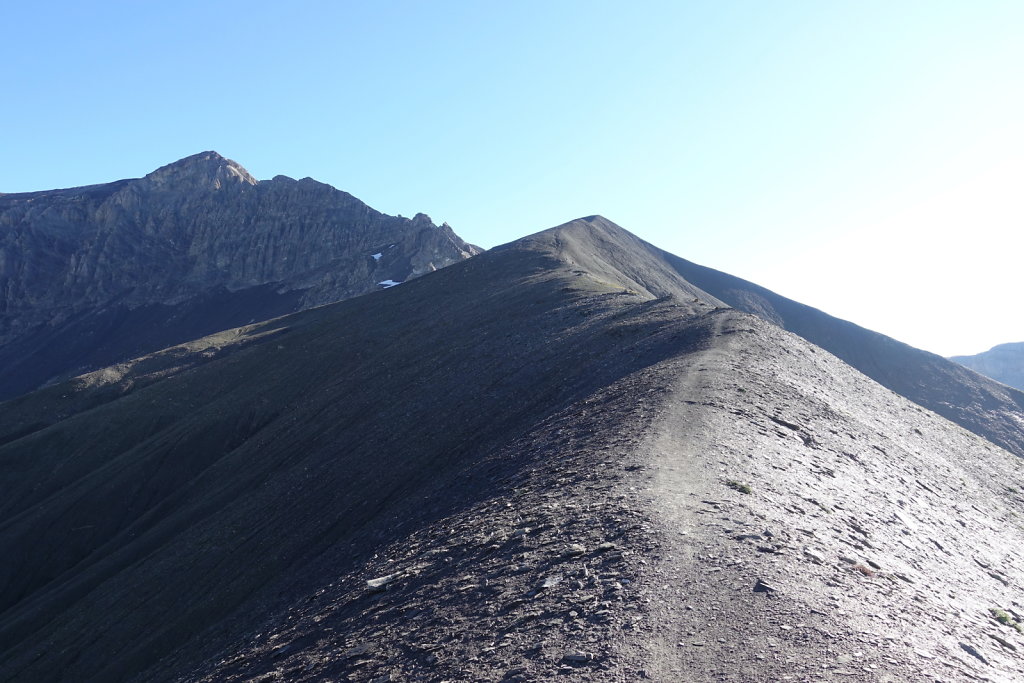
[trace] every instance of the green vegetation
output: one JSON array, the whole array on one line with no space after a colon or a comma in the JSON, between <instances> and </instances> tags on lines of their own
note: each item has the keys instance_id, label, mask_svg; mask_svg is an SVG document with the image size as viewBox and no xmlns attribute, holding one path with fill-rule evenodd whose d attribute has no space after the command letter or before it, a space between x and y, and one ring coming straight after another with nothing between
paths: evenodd
<instances>
[{"instance_id":1,"label":"green vegetation","mask_svg":"<svg viewBox=\"0 0 1024 683\"><path fill-rule=\"evenodd\" d=\"M1000 623L1015 629L1020 633L1024 633L1024 626L1013 618L1009 613L1001 609L991 607L990 612L995 619Z\"/></svg>"},{"instance_id":2,"label":"green vegetation","mask_svg":"<svg viewBox=\"0 0 1024 683\"><path fill-rule=\"evenodd\" d=\"M727 486L735 490L745 494L752 494L752 489L750 485L731 480L726 482Z\"/></svg>"}]
</instances>

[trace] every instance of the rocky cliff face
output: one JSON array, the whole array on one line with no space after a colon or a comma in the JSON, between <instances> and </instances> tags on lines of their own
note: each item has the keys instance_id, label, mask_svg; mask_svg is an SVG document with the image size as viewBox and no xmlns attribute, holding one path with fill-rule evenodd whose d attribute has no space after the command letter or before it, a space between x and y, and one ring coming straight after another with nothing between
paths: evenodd
<instances>
[{"instance_id":1,"label":"rocky cliff face","mask_svg":"<svg viewBox=\"0 0 1024 683\"><path fill-rule=\"evenodd\" d=\"M381 214L349 194L308 178L297 181L283 176L259 182L240 165L213 152L204 152L162 167L143 178L55 191L0 195L0 400L24 392L53 379L98 367L222 329L385 288L466 258L480 251L459 238L447 224L437 226L423 213L411 219Z\"/></svg>"},{"instance_id":2,"label":"rocky cliff face","mask_svg":"<svg viewBox=\"0 0 1024 683\"><path fill-rule=\"evenodd\" d=\"M949 359L1009 386L1019 389L1024 390L1024 342L1000 344L985 352L970 356L954 356Z\"/></svg>"}]
</instances>

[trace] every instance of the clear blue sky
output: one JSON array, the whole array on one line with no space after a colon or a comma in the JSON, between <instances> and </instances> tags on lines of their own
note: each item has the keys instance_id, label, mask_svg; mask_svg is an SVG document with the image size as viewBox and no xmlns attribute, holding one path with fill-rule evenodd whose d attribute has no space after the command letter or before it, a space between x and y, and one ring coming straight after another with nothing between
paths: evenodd
<instances>
[{"instance_id":1,"label":"clear blue sky","mask_svg":"<svg viewBox=\"0 0 1024 683\"><path fill-rule=\"evenodd\" d=\"M248 2L97 2L5 3L0 57L6 66L0 120L0 192L48 189L134 177L194 152L214 148L259 176L310 176L350 192L383 212L408 215L421 211L487 248L583 215L599 213L677 255L741 276L824 310L940 354L978 352L1000 342L1024 340L1020 245L1024 208L1024 1L872 1L540 2Z\"/></svg>"}]
</instances>

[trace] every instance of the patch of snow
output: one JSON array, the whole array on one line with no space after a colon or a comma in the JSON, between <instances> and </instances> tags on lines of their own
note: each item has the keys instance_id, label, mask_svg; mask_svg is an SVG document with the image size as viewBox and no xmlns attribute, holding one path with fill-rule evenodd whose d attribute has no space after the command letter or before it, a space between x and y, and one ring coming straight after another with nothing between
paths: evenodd
<instances>
[{"instance_id":1,"label":"patch of snow","mask_svg":"<svg viewBox=\"0 0 1024 683\"><path fill-rule=\"evenodd\" d=\"M379 282L377 283L385 288L388 288L402 284L402 282L397 282L389 279L384 281Z\"/></svg>"},{"instance_id":2,"label":"patch of snow","mask_svg":"<svg viewBox=\"0 0 1024 683\"><path fill-rule=\"evenodd\" d=\"M372 259L373 257L375 261L379 261L382 257L382 253L374 253L376 254L372 254Z\"/></svg>"}]
</instances>

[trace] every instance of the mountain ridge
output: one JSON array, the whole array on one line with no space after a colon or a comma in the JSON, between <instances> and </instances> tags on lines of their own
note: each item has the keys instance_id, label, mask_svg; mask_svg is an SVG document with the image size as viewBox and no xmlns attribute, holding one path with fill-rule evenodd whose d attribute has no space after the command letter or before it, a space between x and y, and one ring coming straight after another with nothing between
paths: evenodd
<instances>
[{"instance_id":1,"label":"mountain ridge","mask_svg":"<svg viewBox=\"0 0 1024 683\"><path fill-rule=\"evenodd\" d=\"M790 331L827 350L886 387L980 435L998 445L1024 458L1024 393L971 371L936 354L918 349L892 338L792 300L738 277L698 265L666 252L662 252L684 278L736 308L756 315Z\"/></svg>"},{"instance_id":2,"label":"mountain ridge","mask_svg":"<svg viewBox=\"0 0 1024 683\"><path fill-rule=\"evenodd\" d=\"M754 315L794 333L833 354L891 390L1024 458L1024 393L966 369L946 359L787 298L741 278L690 262L644 241L600 215L584 217L515 242L547 244L552 253L564 255L572 264L578 260L596 277L617 269L605 259L595 261L594 254L607 254L610 245L629 253L635 262L638 251L644 253L643 268L633 276L618 279L615 284L656 296L692 297L715 306L728 306ZM588 256L580 260L572 252L580 247ZM653 292L643 282L645 277L653 283ZM633 264L626 264L621 272L633 270ZM561 234L564 244L557 242Z\"/></svg>"},{"instance_id":3,"label":"mountain ridge","mask_svg":"<svg viewBox=\"0 0 1024 683\"><path fill-rule=\"evenodd\" d=\"M381 214L347 193L311 179L295 180L282 176L258 182L242 166L214 152L202 152L162 167L141 178L62 190L0 196L0 388L0 401L53 381L222 330L379 289L381 282L403 282L480 252L459 238L446 223L438 227L423 213L409 219Z\"/></svg>"},{"instance_id":4,"label":"mountain ridge","mask_svg":"<svg viewBox=\"0 0 1024 683\"><path fill-rule=\"evenodd\" d=\"M165 351L105 376L75 379L2 405L0 483L9 494L0 513L0 548L20 561L0 573L0 673L17 679L249 680L267 676L292 679L603 680L779 680L784 676L842 676L844 680L1009 679L1022 673L1020 634L993 618L992 609L1022 612L1022 459L896 395L826 351L764 319L724 306L673 271L657 251L613 224L592 219L548 230L388 290L305 311Z\"/></svg>"},{"instance_id":5,"label":"mountain ridge","mask_svg":"<svg viewBox=\"0 0 1024 683\"><path fill-rule=\"evenodd\" d=\"M1012 342L997 345L987 351L972 355L951 356L950 360L977 372L1016 389L1024 391L1024 342Z\"/></svg>"}]
</instances>

